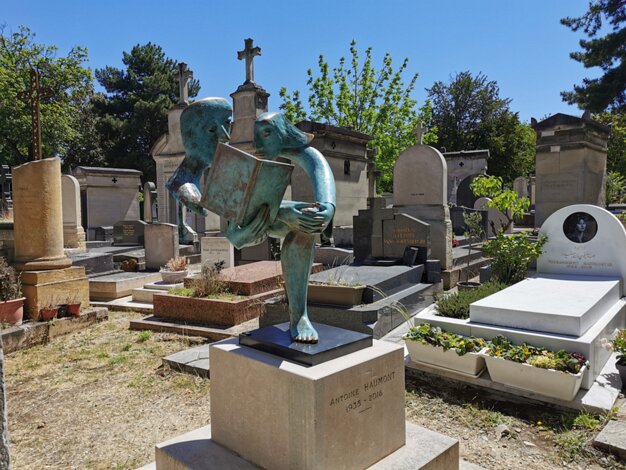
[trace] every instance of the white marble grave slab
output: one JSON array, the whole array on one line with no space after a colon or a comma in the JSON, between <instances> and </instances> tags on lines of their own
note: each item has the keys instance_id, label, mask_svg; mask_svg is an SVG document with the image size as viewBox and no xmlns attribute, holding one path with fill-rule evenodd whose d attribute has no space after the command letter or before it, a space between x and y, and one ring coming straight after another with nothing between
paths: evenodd
<instances>
[{"instance_id":1,"label":"white marble grave slab","mask_svg":"<svg viewBox=\"0 0 626 470\"><path fill-rule=\"evenodd\" d=\"M527 279L470 305L470 322L579 337L595 324L621 297L621 280L613 277L557 275L543 275Z\"/></svg>"}]
</instances>

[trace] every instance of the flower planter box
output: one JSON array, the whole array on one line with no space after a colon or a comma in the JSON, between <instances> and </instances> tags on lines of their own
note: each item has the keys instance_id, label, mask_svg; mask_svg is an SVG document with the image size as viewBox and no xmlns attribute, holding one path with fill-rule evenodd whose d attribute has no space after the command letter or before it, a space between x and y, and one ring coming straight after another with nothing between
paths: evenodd
<instances>
[{"instance_id":1,"label":"flower planter box","mask_svg":"<svg viewBox=\"0 0 626 470\"><path fill-rule=\"evenodd\" d=\"M311 303L333 305L352 306L361 304L363 293L365 286L353 286L333 285L317 284L309 283L308 288L307 302Z\"/></svg>"},{"instance_id":2,"label":"flower planter box","mask_svg":"<svg viewBox=\"0 0 626 470\"><path fill-rule=\"evenodd\" d=\"M433 366L454 371L466 375L477 377L481 374L485 367L485 358L478 352L472 352L459 356L455 351L450 349L445 351L443 348L411 340L405 340L410 357L413 362L424 363Z\"/></svg>"},{"instance_id":3,"label":"flower planter box","mask_svg":"<svg viewBox=\"0 0 626 470\"><path fill-rule=\"evenodd\" d=\"M187 276L188 272L187 270L181 271L169 271L161 270L160 272L162 279L165 284L173 284L182 283L185 277Z\"/></svg>"},{"instance_id":4,"label":"flower planter box","mask_svg":"<svg viewBox=\"0 0 626 470\"><path fill-rule=\"evenodd\" d=\"M265 293L234 300L228 300L190 297L167 294L155 294L153 298L153 312L155 317L187 323L202 324L213 324L225 327L230 327L258 317L263 309L263 301L275 296L282 290L275 290Z\"/></svg>"},{"instance_id":5,"label":"flower planter box","mask_svg":"<svg viewBox=\"0 0 626 470\"><path fill-rule=\"evenodd\" d=\"M548 397L569 401L573 400L581 387L583 376L586 370L586 366L582 367L578 374L572 374L551 369L544 369L527 364L514 362L497 357L490 356L485 352L480 352L485 359L488 371L492 381L523 390L533 392Z\"/></svg>"}]
</instances>

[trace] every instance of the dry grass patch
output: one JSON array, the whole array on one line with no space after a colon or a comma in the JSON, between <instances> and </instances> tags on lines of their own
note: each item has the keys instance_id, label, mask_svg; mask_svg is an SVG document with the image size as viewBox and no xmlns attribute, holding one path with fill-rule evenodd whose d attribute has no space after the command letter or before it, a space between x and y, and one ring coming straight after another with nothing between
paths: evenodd
<instances>
[{"instance_id":1,"label":"dry grass patch","mask_svg":"<svg viewBox=\"0 0 626 470\"><path fill-rule=\"evenodd\" d=\"M202 343L202 341L169 334L156 334L128 330L129 318L139 318L139 314L112 312L109 320L83 331L56 339L52 343L8 355L6 359L5 376L8 391L9 429L14 469L112 469L137 468L154 459L153 444L209 423L209 380L163 369L160 362L163 356Z\"/></svg>"}]
</instances>

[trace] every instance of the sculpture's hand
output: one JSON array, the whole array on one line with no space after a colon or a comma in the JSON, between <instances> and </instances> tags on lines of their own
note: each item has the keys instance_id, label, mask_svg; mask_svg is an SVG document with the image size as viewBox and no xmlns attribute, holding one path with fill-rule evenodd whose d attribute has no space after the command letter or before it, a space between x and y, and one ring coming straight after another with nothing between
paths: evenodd
<instances>
[{"instance_id":1,"label":"sculpture's hand","mask_svg":"<svg viewBox=\"0 0 626 470\"><path fill-rule=\"evenodd\" d=\"M200 205L201 194L197 186L192 183L184 183L178 190L178 195L180 202L184 204L188 209L196 213L205 217L209 215L209 211Z\"/></svg>"},{"instance_id":2,"label":"sculpture's hand","mask_svg":"<svg viewBox=\"0 0 626 470\"><path fill-rule=\"evenodd\" d=\"M230 223L227 230L226 236L233 245L239 249L249 245L254 245L259 243L265 237L269 223L269 207L265 204L259 211L253 220L246 227L240 227L235 223Z\"/></svg>"},{"instance_id":3,"label":"sculpture's hand","mask_svg":"<svg viewBox=\"0 0 626 470\"><path fill-rule=\"evenodd\" d=\"M290 229L310 234L321 233L329 223L334 214L334 207L332 204L324 203L313 204L301 202L289 201L282 201L280 209L278 213L277 219L285 223Z\"/></svg>"}]
</instances>

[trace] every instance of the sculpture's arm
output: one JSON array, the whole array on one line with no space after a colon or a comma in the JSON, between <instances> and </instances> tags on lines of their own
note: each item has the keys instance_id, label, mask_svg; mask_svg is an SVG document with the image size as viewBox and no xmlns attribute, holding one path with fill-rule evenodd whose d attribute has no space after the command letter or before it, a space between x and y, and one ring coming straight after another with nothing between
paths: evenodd
<instances>
[{"instance_id":1,"label":"sculpture's arm","mask_svg":"<svg viewBox=\"0 0 626 470\"><path fill-rule=\"evenodd\" d=\"M265 204L259 211L253 220L247 226L243 227L238 226L235 222L229 222L228 228L226 233L226 237L236 248L240 249L244 247L258 244L265 239L267 235L267 231L269 219L269 208Z\"/></svg>"},{"instance_id":2,"label":"sculpture's arm","mask_svg":"<svg viewBox=\"0 0 626 470\"><path fill-rule=\"evenodd\" d=\"M190 210L200 215L206 216L210 213L204 208L199 204L202 196L199 188L201 175L203 174L204 168L201 161L197 161L187 156L181 163L175 172L166 183L166 187L172 196L178 201L183 204Z\"/></svg>"},{"instance_id":3,"label":"sculpture's arm","mask_svg":"<svg viewBox=\"0 0 626 470\"><path fill-rule=\"evenodd\" d=\"M326 160L319 151L311 147L307 147L303 150L282 155L288 158L301 167L310 178L312 183L315 201L318 205L313 209L309 203L290 201L283 201L278 217L289 226L310 233L319 233L325 229L331 221L334 215L336 206L336 189L333 174Z\"/></svg>"}]
</instances>

